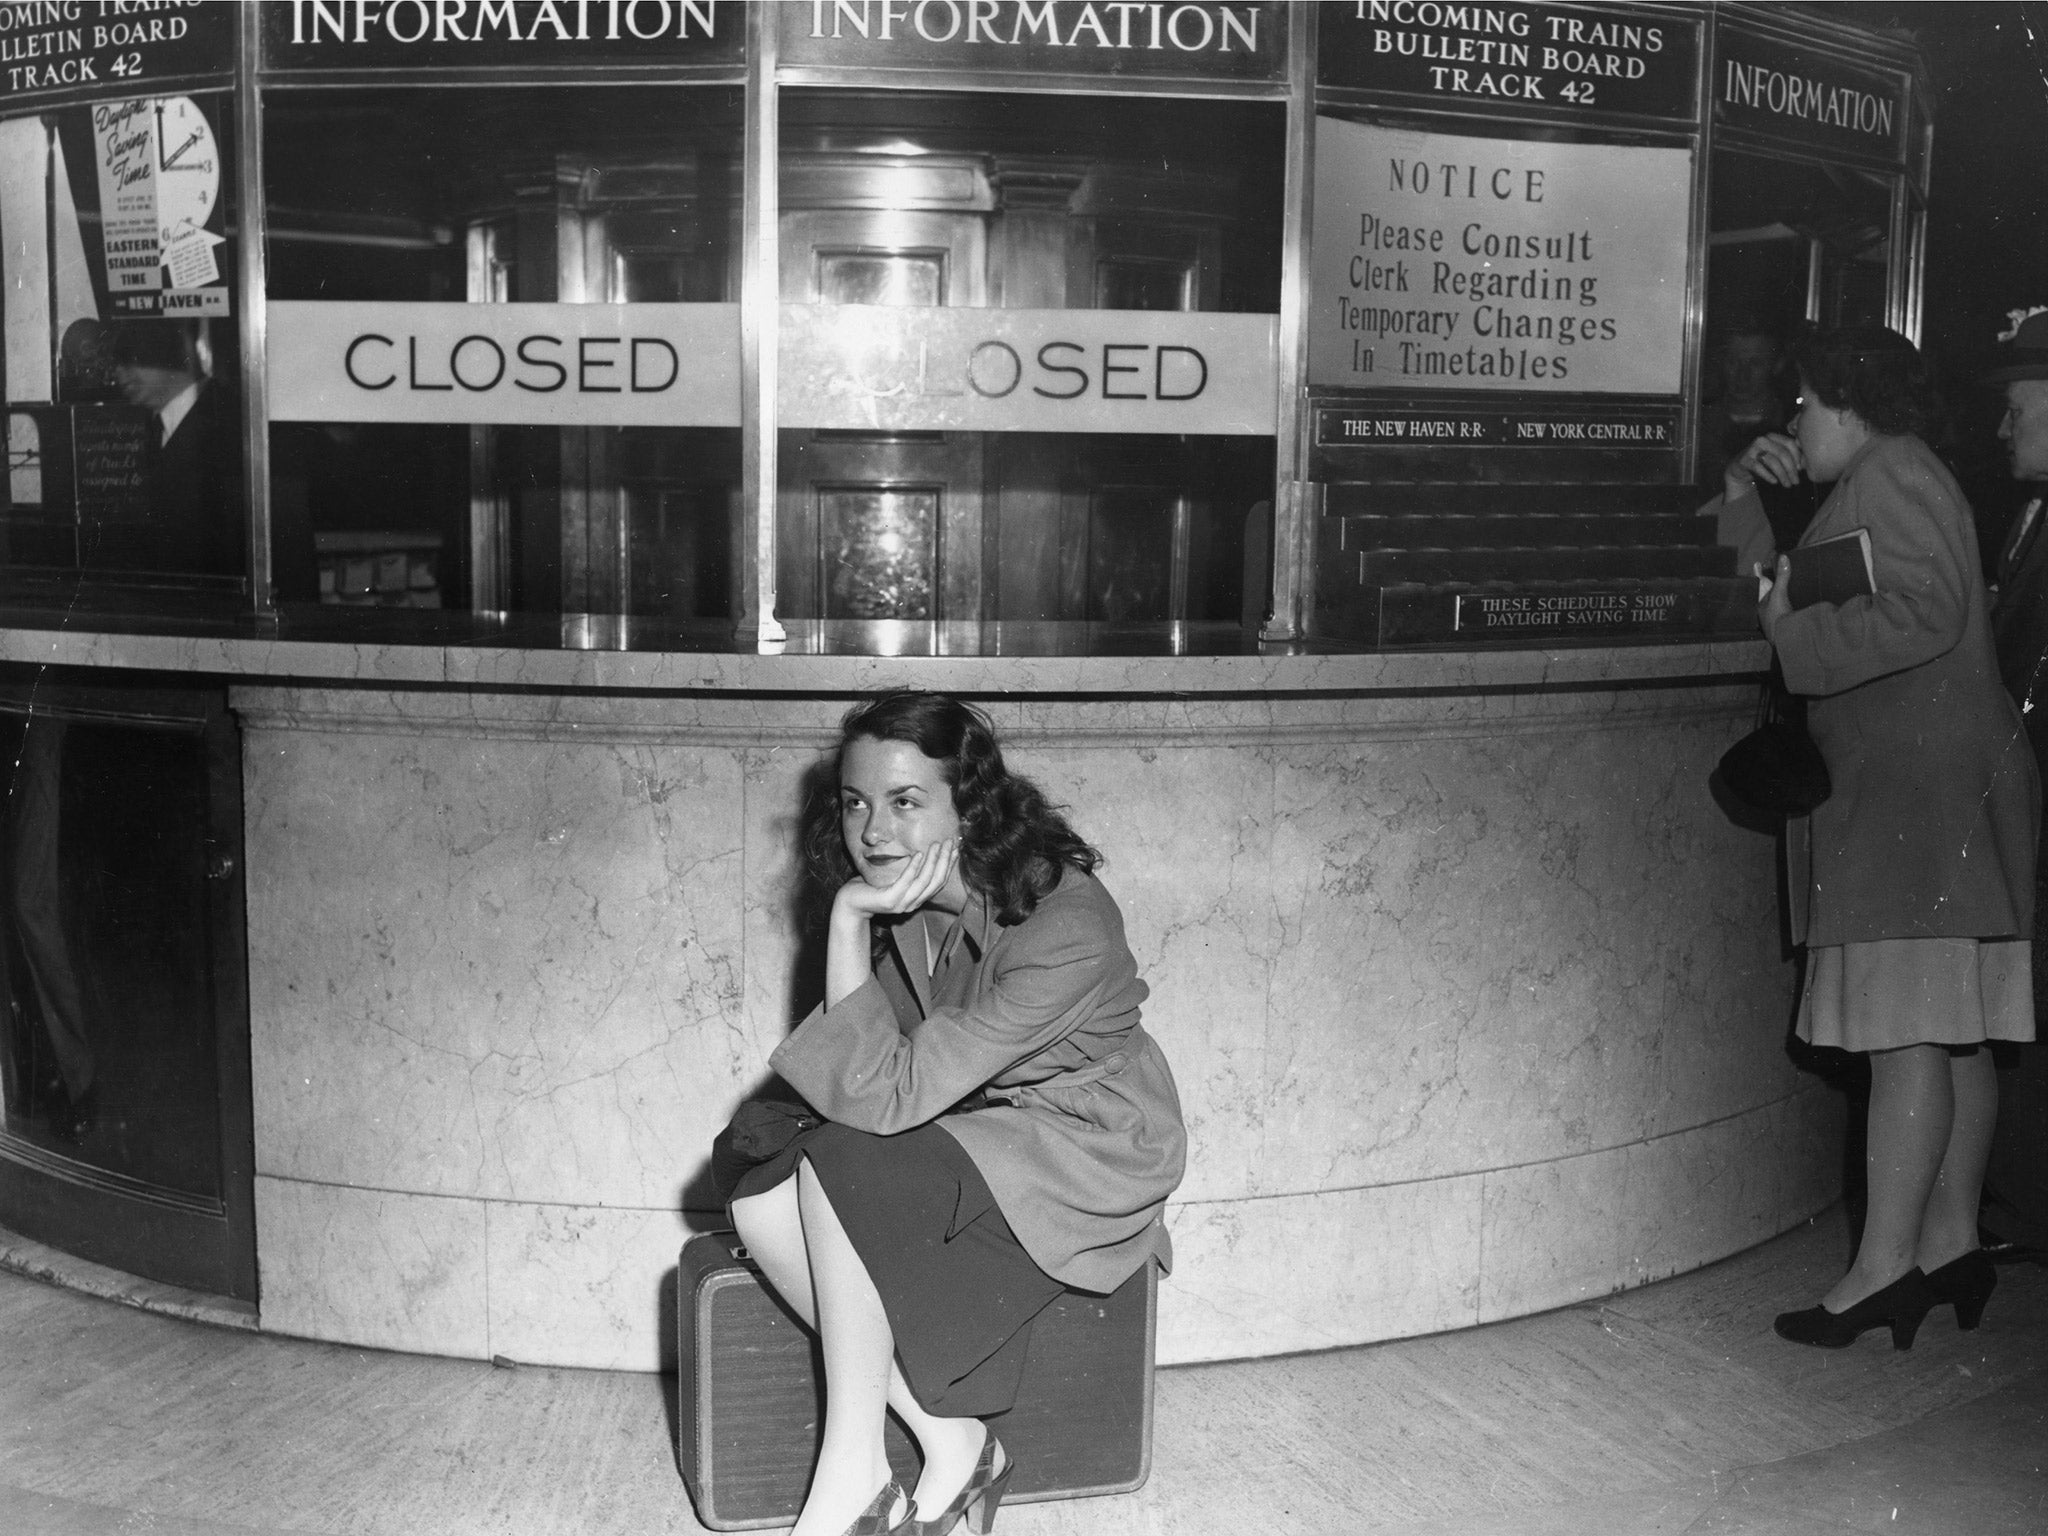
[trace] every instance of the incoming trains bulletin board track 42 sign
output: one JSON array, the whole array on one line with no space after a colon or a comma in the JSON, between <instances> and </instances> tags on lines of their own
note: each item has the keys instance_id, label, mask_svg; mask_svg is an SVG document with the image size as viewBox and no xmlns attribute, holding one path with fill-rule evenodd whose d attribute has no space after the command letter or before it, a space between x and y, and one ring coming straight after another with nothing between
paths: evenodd
<instances>
[{"instance_id":1,"label":"incoming trains bulletin board track 42 sign","mask_svg":"<svg viewBox=\"0 0 2048 1536\"><path fill-rule=\"evenodd\" d=\"M1686 149L1526 141L1395 130L1326 116L1317 119L1310 380L1317 387L1676 395L1681 383L1692 157Z\"/></svg>"}]
</instances>

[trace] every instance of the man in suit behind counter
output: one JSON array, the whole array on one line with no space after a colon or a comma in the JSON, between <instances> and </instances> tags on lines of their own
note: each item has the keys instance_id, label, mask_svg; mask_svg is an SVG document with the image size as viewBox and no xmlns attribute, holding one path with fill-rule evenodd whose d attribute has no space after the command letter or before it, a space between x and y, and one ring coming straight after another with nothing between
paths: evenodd
<instances>
[{"instance_id":1,"label":"man in suit behind counter","mask_svg":"<svg viewBox=\"0 0 2048 1536\"><path fill-rule=\"evenodd\" d=\"M2048 1253L2048 898L2048 890L2037 891L2034 940L2036 1042L2013 1047L2018 1061L2000 1072L2001 1105L1980 1213L1982 1232L1998 1257ZM1996 564L1994 626L2002 678L2021 709L2029 740L2048 782L2048 553L2043 496L2035 495L2014 520ZM1999 363L1981 382L2003 388L2006 408L1998 434L2007 446L2014 479L2048 483L2048 307L2012 312L2010 328L2000 336Z\"/></svg>"},{"instance_id":2,"label":"man in suit behind counter","mask_svg":"<svg viewBox=\"0 0 2048 1536\"><path fill-rule=\"evenodd\" d=\"M202 322L147 319L121 322L110 334L107 353L122 396L131 404L149 408L155 419L147 522L103 529L93 565L131 568L157 574L237 575L243 568L239 433L228 391L212 378L204 352Z\"/></svg>"}]
</instances>

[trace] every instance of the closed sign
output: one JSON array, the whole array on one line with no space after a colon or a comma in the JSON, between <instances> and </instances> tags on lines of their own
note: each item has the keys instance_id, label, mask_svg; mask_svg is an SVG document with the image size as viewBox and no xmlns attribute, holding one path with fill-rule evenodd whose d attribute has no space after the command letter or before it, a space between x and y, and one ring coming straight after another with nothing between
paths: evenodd
<instances>
[{"instance_id":1,"label":"closed sign","mask_svg":"<svg viewBox=\"0 0 2048 1536\"><path fill-rule=\"evenodd\" d=\"M740 330L737 304L545 304L371 303L280 301L268 305L271 418L278 420L625 426L737 426L740 418Z\"/></svg>"},{"instance_id":2,"label":"closed sign","mask_svg":"<svg viewBox=\"0 0 2048 1536\"><path fill-rule=\"evenodd\" d=\"M1262 314L844 306L783 306L779 395L781 425L814 429L931 430L1270 435L1276 430L1276 317Z\"/></svg>"}]
</instances>

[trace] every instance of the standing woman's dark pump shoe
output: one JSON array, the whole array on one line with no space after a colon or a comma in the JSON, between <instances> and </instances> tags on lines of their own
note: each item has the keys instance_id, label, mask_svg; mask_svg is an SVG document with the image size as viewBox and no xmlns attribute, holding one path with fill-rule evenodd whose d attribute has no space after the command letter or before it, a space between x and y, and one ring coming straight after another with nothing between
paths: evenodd
<instances>
[{"instance_id":1,"label":"standing woman's dark pump shoe","mask_svg":"<svg viewBox=\"0 0 2048 1536\"><path fill-rule=\"evenodd\" d=\"M1923 1272L1917 1266L1893 1282L1840 1313L1831 1312L1821 1305L1778 1315L1773 1326L1778 1335L1786 1340L1828 1348L1845 1348L1869 1329L1889 1325L1895 1350L1910 1349L1921 1321L1937 1301Z\"/></svg>"},{"instance_id":2,"label":"standing woman's dark pump shoe","mask_svg":"<svg viewBox=\"0 0 2048 1536\"><path fill-rule=\"evenodd\" d=\"M1997 1282L1997 1272L1989 1256L1979 1249L1969 1251L1960 1257L1927 1273L1926 1280L1934 1305L1953 1304L1959 1330L1968 1331L1977 1328L1989 1298Z\"/></svg>"}]
</instances>

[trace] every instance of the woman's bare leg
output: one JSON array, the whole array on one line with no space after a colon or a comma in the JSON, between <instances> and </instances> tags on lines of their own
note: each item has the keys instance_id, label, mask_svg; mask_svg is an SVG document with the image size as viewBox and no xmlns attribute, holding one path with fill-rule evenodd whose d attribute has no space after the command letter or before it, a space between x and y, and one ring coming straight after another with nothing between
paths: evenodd
<instances>
[{"instance_id":1,"label":"woman's bare leg","mask_svg":"<svg viewBox=\"0 0 2048 1536\"><path fill-rule=\"evenodd\" d=\"M893 1335L880 1295L807 1159L797 1168L797 1200L810 1268L826 1381L825 1423L820 1455L810 1490L792 1536L839 1536L891 1478L884 1442L884 1414L894 1350Z\"/></svg>"},{"instance_id":2,"label":"woman's bare leg","mask_svg":"<svg viewBox=\"0 0 2048 1536\"><path fill-rule=\"evenodd\" d=\"M731 1201L730 1211L737 1234L775 1292L815 1332L816 1310L811 1284L810 1265L797 1198L798 1180L793 1176L765 1192Z\"/></svg>"},{"instance_id":3,"label":"woman's bare leg","mask_svg":"<svg viewBox=\"0 0 2048 1536\"><path fill-rule=\"evenodd\" d=\"M818 1328L812 1268L798 1192L799 1180L794 1177L761 1194L734 1201L730 1210L740 1236L772 1287L809 1327ZM892 1355L886 1399L917 1443L923 1463L917 1487L924 1496L919 1509L925 1517L934 1517L967 1482L982 1444L982 1427L977 1419L933 1416L918 1404Z\"/></svg>"},{"instance_id":4,"label":"woman's bare leg","mask_svg":"<svg viewBox=\"0 0 2048 1536\"><path fill-rule=\"evenodd\" d=\"M1922 1221L1917 1261L1924 1270L1933 1270L1979 1247L1978 1206L1996 1123L1999 1094L1995 1066L1989 1047L1981 1047L1973 1054L1949 1057L1953 1105L1953 1122L1943 1160Z\"/></svg>"},{"instance_id":5,"label":"woman's bare leg","mask_svg":"<svg viewBox=\"0 0 2048 1536\"><path fill-rule=\"evenodd\" d=\"M1905 1273L1918 1262L1923 1221L1948 1148L1956 1115L1949 1057L1942 1047L1924 1044L1870 1053L1871 1087L1866 1133L1867 1204L1862 1236L1854 1264L1822 1300L1828 1310L1842 1312Z\"/></svg>"}]
</instances>

